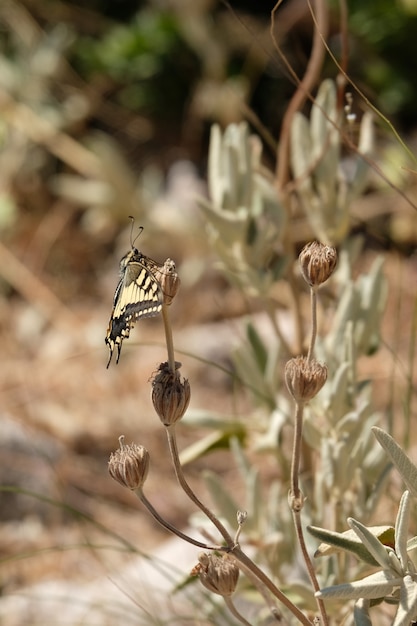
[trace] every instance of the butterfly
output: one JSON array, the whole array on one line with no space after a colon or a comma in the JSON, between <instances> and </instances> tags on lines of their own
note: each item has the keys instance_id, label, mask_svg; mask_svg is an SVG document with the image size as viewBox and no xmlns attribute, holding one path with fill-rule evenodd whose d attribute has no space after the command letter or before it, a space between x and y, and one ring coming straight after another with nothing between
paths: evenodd
<instances>
[{"instance_id":1,"label":"butterfly","mask_svg":"<svg viewBox=\"0 0 417 626\"><path fill-rule=\"evenodd\" d=\"M112 359L114 349L117 345L117 364L119 361L123 340L129 337L130 331L138 319L155 316L161 311L164 300L164 294L160 281L164 271L165 265L160 265L150 258L142 254L134 245L137 238L131 242L131 250L120 260L120 279L115 291L113 302L113 307L105 340L110 352L107 367L108 368ZM138 235L143 231L142 226ZM171 260L174 270L175 266Z\"/></svg>"}]
</instances>

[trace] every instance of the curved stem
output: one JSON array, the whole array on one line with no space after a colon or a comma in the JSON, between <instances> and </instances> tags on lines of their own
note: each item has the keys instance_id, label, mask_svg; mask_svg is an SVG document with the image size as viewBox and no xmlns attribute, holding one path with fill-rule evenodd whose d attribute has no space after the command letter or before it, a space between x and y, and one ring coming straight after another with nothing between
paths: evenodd
<instances>
[{"instance_id":1,"label":"curved stem","mask_svg":"<svg viewBox=\"0 0 417 626\"><path fill-rule=\"evenodd\" d=\"M292 603L289 599L272 581L242 550L239 545L235 545L231 551L235 558L254 574L276 598L285 605L300 622L305 626L312 626L312 622L300 611L297 606Z\"/></svg>"},{"instance_id":2,"label":"curved stem","mask_svg":"<svg viewBox=\"0 0 417 626\"><path fill-rule=\"evenodd\" d=\"M230 596L223 596L225 603L229 610L236 619L241 623L246 625L247 626L251 626L251 625L240 613L236 608Z\"/></svg>"},{"instance_id":3,"label":"curved stem","mask_svg":"<svg viewBox=\"0 0 417 626\"><path fill-rule=\"evenodd\" d=\"M264 599L265 603L269 610L272 616L279 622L281 626L286 626L286 622L284 619L282 614L277 607L272 601L270 589L267 589L265 584L259 580L259 578L245 565L240 560L239 564L239 568L243 571L245 575L252 583L259 593Z\"/></svg>"},{"instance_id":4,"label":"curved stem","mask_svg":"<svg viewBox=\"0 0 417 626\"><path fill-rule=\"evenodd\" d=\"M175 424L166 427L166 432L171 455L173 462L176 476L180 485L186 494L190 499L210 520L221 534L230 550L234 544L233 539L227 530L217 517L200 501L186 481L179 458L176 436Z\"/></svg>"},{"instance_id":5,"label":"curved stem","mask_svg":"<svg viewBox=\"0 0 417 626\"><path fill-rule=\"evenodd\" d=\"M177 478L180 485L188 496L203 512L210 520L218 530L225 540L227 545L223 547L223 551L233 553L236 559L259 580L263 583L268 590L281 602L306 626L311 626L311 623L297 607L275 586L270 578L243 552L238 544L234 542L231 536L223 525L218 519L198 498L192 490L185 479L179 459L175 430L175 423L173 425L166 427L167 436ZM276 610L272 613L276 615Z\"/></svg>"},{"instance_id":6,"label":"curved stem","mask_svg":"<svg viewBox=\"0 0 417 626\"><path fill-rule=\"evenodd\" d=\"M305 73L287 108L283 119L281 132L278 149L276 177L278 193L282 194L289 177L289 151L290 135L292 119L296 111L300 109L314 86L318 80L326 51L322 41L326 39L328 27L327 9L325 0L316 0L315 4L316 8L315 24L312 47L310 56Z\"/></svg>"},{"instance_id":7,"label":"curved stem","mask_svg":"<svg viewBox=\"0 0 417 626\"><path fill-rule=\"evenodd\" d=\"M223 546L211 546L199 541L194 539L183 533L164 519L159 514L150 502L146 497L142 489L134 491L142 503L147 509L156 521L165 528L177 536L185 541L203 549L208 550L226 551L228 549Z\"/></svg>"}]
</instances>

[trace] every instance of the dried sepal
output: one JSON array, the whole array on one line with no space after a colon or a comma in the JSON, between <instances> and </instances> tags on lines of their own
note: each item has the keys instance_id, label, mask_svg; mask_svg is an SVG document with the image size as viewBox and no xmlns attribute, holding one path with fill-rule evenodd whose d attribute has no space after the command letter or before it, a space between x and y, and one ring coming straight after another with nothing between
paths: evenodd
<instances>
[{"instance_id":1,"label":"dried sepal","mask_svg":"<svg viewBox=\"0 0 417 626\"><path fill-rule=\"evenodd\" d=\"M159 368L152 381L152 401L155 409L164 426L170 426L182 418L189 405L190 397L190 386L188 380L183 378L182 381L179 371L180 363L176 363L176 369L173 373L167 362L160 364Z\"/></svg>"},{"instance_id":2,"label":"dried sepal","mask_svg":"<svg viewBox=\"0 0 417 626\"><path fill-rule=\"evenodd\" d=\"M132 490L141 489L146 479L149 468L150 457L148 451L143 446L134 444L125 445L123 435L119 439L120 448L111 454L108 464L108 469L111 477L122 485Z\"/></svg>"},{"instance_id":3,"label":"dried sepal","mask_svg":"<svg viewBox=\"0 0 417 626\"><path fill-rule=\"evenodd\" d=\"M232 556L225 554L221 556L211 553L200 553L198 558L199 562L193 569L191 574L198 576L202 584L210 591L222 596L229 596L233 594L236 588L239 576L239 568L236 561Z\"/></svg>"},{"instance_id":4,"label":"dried sepal","mask_svg":"<svg viewBox=\"0 0 417 626\"><path fill-rule=\"evenodd\" d=\"M302 355L289 360L286 364L285 369L285 380L289 391L296 402L307 402L316 396L327 380L327 366L314 359L308 359Z\"/></svg>"},{"instance_id":5,"label":"dried sepal","mask_svg":"<svg viewBox=\"0 0 417 626\"><path fill-rule=\"evenodd\" d=\"M337 263L337 250L332 246L325 245L316 241L306 244L299 256L300 267L303 278L310 286L316 287L322 284L332 275Z\"/></svg>"},{"instance_id":6,"label":"dried sepal","mask_svg":"<svg viewBox=\"0 0 417 626\"><path fill-rule=\"evenodd\" d=\"M180 286L180 279L177 272L175 262L169 258L163 263L165 264L154 273L159 282L163 293L165 305L170 305L172 302Z\"/></svg>"}]
</instances>

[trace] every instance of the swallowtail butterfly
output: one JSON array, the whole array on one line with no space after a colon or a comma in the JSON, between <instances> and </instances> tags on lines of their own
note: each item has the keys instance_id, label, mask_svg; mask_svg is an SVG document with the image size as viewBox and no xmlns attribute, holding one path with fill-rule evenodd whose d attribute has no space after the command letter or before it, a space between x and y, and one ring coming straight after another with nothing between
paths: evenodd
<instances>
[{"instance_id":1,"label":"swallowtail butterfly","mask_svg":"<svg viewBox=\"0 0 417 626\"><path fill-rule=\"evenodd\" d=\"M166 264L160 265L150 258L142 254L134 245L136 238L132 243L132 249L120 260L120 279L115 292L113 302L113 307L105 340L110 352L107 367L108 368L112 359L114 349L117 345L117 364L119 361L123 340L129 337L130 331L138 319L155 316L161 311L164 300L164 295L160 281ZM175 264L171 263L175 272ZM141 226L139 235L143 230Z\"/></svg>"}]
</instances>

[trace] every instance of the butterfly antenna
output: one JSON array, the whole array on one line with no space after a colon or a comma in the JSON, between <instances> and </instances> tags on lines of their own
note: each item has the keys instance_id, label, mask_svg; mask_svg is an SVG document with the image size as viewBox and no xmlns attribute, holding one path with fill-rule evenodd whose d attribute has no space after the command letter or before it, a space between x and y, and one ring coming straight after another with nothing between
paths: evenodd
<instances>
[{"instance_id":1,"label":"butterfly antenna","mask_svg":"<svg viewBox=\"0 0 417 626\"><path fill-rule=\"evenodd\" d=\"M129 217L131 220L131 229L130 236L131 248L134 248L134 245L138 237L139 237L143 230L143 226L139 226L138 231L139 231L135 238L133 240L133 230L135 219L133 216L129 216Z\"/></svg>"}]
</instances>

